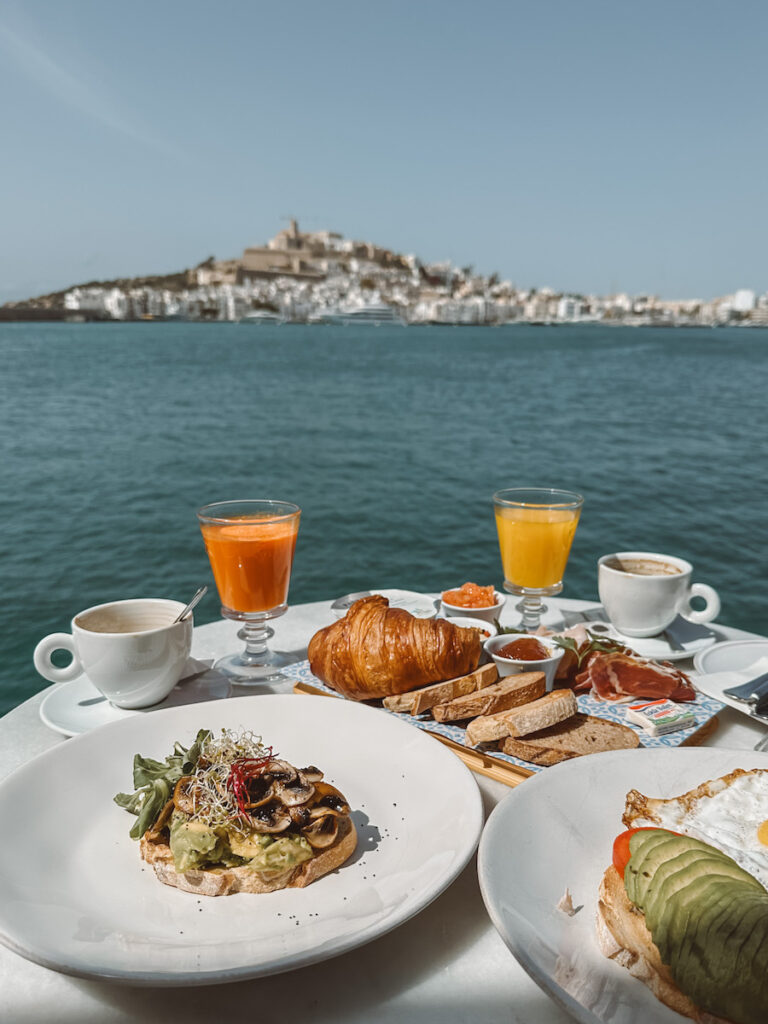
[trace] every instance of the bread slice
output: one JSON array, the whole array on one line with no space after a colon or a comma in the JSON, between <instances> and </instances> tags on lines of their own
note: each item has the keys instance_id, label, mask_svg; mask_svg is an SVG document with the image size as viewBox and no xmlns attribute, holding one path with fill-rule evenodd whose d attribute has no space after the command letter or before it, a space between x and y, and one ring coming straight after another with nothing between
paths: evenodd
<instances>
[{"instance_id":1,"label":"bread slice","mask_svg":"<svg viewBox=\"0 0 768 1024\"><path fill-rule=\"evenodd\" d=\"M504 677L499 682L475 692L433 707L432 712L437 722L456 721L483 715L491 715L529 702L545 693L545 675L540 672L529 672Z\"/></svg>"},{"instance_id":2,"label":"bread slice","mask_svg":"<svg viewBox=\"0 0 768 1024\"><path fill-rule=\"evenodd\" d=\"M526 736L526 741L507 736L506 739L501 740L499 746L503 752L524 761L540 766L551 766L579 755L569 751L550 749L529 744Z\"/></svg>"},{"instance_id":3,"label":"bread slice","mask_svg":"<svg viewBox=\"0 0 768 1024\"><path fill-rule=\"evenodd\" d=\"M166 840L160 837L151 840L149 831L140 841L141 858L151 864L159 880L165 884L176 887L187 892L210 896L228 895L239 892L256 893L261 894L292 887L303 888L340 866L352 855L357 845L357 832L349 816L339 819L339 833L337 839L331 847L321 850L311 859L279 875L266 879L245 865L231 868L198 869L180 873L175 868L170 848Z\"/></svg>"},{"instance_id":4,"label":"bread slice","mask_svg":"<svg viewBox=\"0 0 768 1024\"><path fill-rule=\"evenodd\" d=\"M573 692L568 688L551 692L540 698L499 713L482 716L469 723L466 735L467 743L471 745L503 739L509 736L523 736L551 726L570 717L576 713L578 706Z\"/></svg>"},{"instance_id":5,"label":"bread slice","mask_svg":"<svg viewBox=\"0 0 768 1024\"><path fill-rule=\"evenodd\" d=\"M538 765L550 765L575 756L618 749L631 749L640 746L639 735L627 726L594 716L577 713L567 719L553 726L525 736L524 741L509 737L503 741L502 750L511 755Z\"/></svg>"},{"instance_id":6,"label":"bread slice","mask_svg":"<svg viewBox=\"0 0 768 1024\"><path fill-rule=\"evenodd\" d=\"M644 982L659 1000L677 1012L701 1024L723 1020L701 1010L678 988L660 955L646 926L644 915L633 907L627 896L623 881L612 865L605 873L599 889L597 911L597 933L598 943L604 955L629 970L630 974Z\"/></svg>"},{"instance_id":7,"label":"bread slice","mask_svg":"<svg viewBox=\"0 0 768 1024\"><path fill-rule=\"evenodd\" d=\"M385 697L382 704L390 711L409 712L413 715L417 715L439 704L445 703L457 697L471 693L495 683L498 678L498 671L494 663L490 663L475 670L467 675L401 694Z\"/></svg>"}]
</instances>

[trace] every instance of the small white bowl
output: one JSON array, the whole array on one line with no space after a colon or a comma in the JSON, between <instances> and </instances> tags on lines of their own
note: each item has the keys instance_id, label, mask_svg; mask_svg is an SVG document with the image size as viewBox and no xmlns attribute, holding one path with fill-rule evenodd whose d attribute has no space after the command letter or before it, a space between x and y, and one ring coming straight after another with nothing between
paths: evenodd
<instances>
[{"instance_id":1,"label":"small white bowl","mask_svg":"<svg viewBox=\"0 0 768 1024\"><path fill-rule=\"evenodd\" d=\"M450 622L454 625L464 628L473 628L477 629L481 632L483 644L487 640L497 635L498 630L494 624L474 617L464 616L444 616L439 616Z\"/></svg>"},{"instance_id":2,"label":"small white bowl","mask_svg":"<svg viewBox=\"0 0 768 1024\"><path fill-rule=\"evenodd\" d=\"M494 620L499 618L503 607L506 601L506 595L494 590L496 601L494 605L486 607L472 608L462 607L453 605L446 603L441 597L441 614L446 618L465 617L476 618L492 624Z\"/></svg>"},{"instance_id":3,"label":"small white bowl","mask_svg":"<svg viewBox=\"0 0 768 1024\"><path fill-rule=\"evenodd\" d=\"M564 649L558 646L548 637L544 637L528 634L500 634L488 639L484 644L484 650L494 661L498 669L500 677L526 672L537 671L544 672L546 691L552 691L558 665L564 653ZM531 660L513 659L501 656L495 652L507 644L523 636L530 636L540 642L551 654L549 658L538 660Z\"/></svg>"}]
</instances>

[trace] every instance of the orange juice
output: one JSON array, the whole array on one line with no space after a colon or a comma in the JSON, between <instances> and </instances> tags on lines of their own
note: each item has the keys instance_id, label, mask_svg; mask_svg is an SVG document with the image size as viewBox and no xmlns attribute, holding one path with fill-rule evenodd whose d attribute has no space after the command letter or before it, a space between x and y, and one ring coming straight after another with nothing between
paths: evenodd
<instances>
[{"instance_id":1,"label":"orange juice","mask_svg":"<svg viewBox=\"0 0 768 1024\"><path fill-rule=\"evenodd\" d=\"M497 507L495 513L502 563L506 581L521 587L536 589L547 588L562 581L571 546L580 515L580 509L527 506L523 507Z\"/></svg>"},{"instance_id":2,"label":"orange juice","mask_svg":"<svg viewBox=\"0 0 768 1024\"><path fill-rule=\"evenodd\" d=\"M246 516L239 521L217 524L201 523L201 530L222 605L237 612L264 612L286 603L299 523L298 516L287 522L264 521Z\"/></svg>"}]
</instances>

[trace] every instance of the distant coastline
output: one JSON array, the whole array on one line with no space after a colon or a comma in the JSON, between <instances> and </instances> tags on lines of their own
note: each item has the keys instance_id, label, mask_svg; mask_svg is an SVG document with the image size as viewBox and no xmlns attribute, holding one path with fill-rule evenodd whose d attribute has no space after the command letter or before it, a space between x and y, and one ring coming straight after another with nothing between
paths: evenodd
<instances>
[{"instance_id":1,"label":"distant coastline","mask_svg":"<svg viewBox=\"0 0 768 1024\"><path fill-rule=\"evenodd\" d=\"M750 288L713 299L662 300L655 296L623 293L601 296L558 292L548 287L521 289L495 275L477 275L471 266L460 268L446 262L427 264L412 255L400 254L371 243L346 239L335 231L301 232L294 220L264 246L246 248L240 258L225 260L208 259L193 268L170 274L89 282L46 295L1 305L0 322L128 322L157 321L337 324L476 326L589 324L666 327L768 327L768 291L759 296Z\"/></svg>"}]
</instances>

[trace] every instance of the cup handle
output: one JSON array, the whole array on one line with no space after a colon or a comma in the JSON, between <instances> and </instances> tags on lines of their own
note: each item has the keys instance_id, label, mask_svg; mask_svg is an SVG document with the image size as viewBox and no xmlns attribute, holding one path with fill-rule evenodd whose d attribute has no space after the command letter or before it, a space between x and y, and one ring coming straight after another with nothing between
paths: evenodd
<instances>
[{"instance_id":1,"label":"cup handle","mask_svg":"<svg viewBox=\"0 0 768 1024\"><path fill-rule=\"evenodd\" d=\"M71 634L65 633L55 633L48 636L39 642L34 650L33 659L36 670L45 678L54 683L71 681L82 673L83 669L74 647L74 640ZM60 649L68 651L72 654L72 662L65 667L61 668L54 665L51 660L51 654L55 651Z\"/></svg>"},{"instance_id":2,"label":"cup handle","mask_svg":"<svg viewBox=\"0 0 768 1024\"><path fill-rule=\"evenodd\" d=\"M682 613L686 619L694 623L705 623L714 620L720 612L721 604L718 594L712 587L701 583L693 583L690 588L687 600L687 606ZM706 602L705 608L696 611L690 607L690 599L697 596L704 598Z\"/></svg>"}]
</instances>

